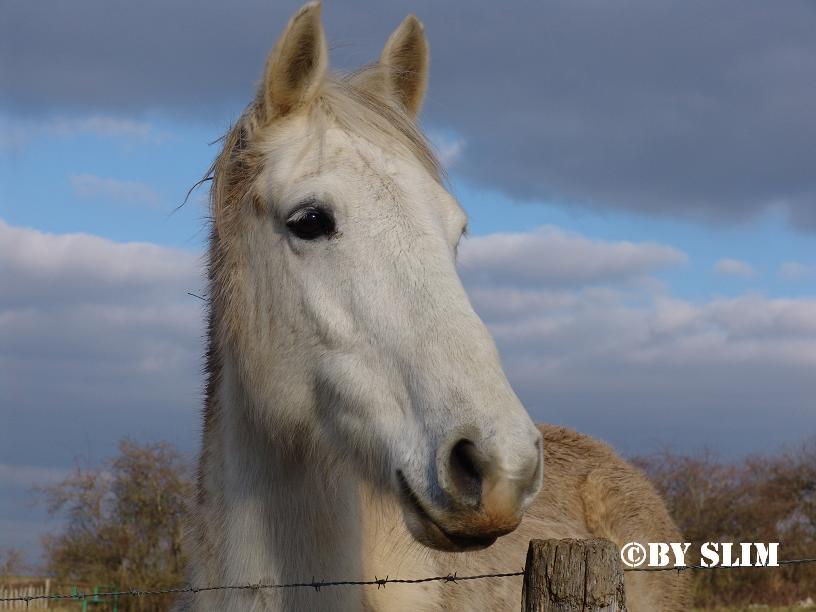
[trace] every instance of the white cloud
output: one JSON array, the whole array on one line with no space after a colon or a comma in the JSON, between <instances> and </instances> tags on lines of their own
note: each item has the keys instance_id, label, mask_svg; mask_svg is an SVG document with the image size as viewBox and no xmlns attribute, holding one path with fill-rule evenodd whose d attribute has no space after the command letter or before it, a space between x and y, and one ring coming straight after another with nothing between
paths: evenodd
<instances>
[{"instance_id":1,"label":"white cloud","mask_svg":"<svg viewBox=\"0 0 816 612\"><path fill-rule=\"evenodd\" d=\"M179 416L194 406L198 397L202 326L202 303L186 294L203 292L199 254L145 243L119 243L86 234L55 235L0 223L0 383L3 389L0 416L15 430L26 434L3 439L4 454L24 464L44 464L59 457L64 462L85 448L86 435L92 437L96 449L113 445L123 435L150 432L153 437L166 428L168 438L178 434L180 423L189 426L193 413Z\"/></svg>"},{"instance_id":2,"label":"white cloud","mask_svg":"<svg viewBox=\"0 0 816 612\"><path fill-rule=\"evenodd\" d=\"M816 396L816 385L812 373L816 367L816 298L776 299L750 295L695 303L636 285L598 293L587 288L523 290L476 286L468 287L477 312L483 316L498 345L511 382L535 420L565 424L604 437L630 453L649 445L672 444L686 450L708 444L729 453L777 449L781 444L794 442L815 428L812 398Z\"/></svg>"},{"instance_id":3,"label":"white cloud","mask_svg":"<svg viewBox=\"0 0 816 612\"><path fill-rule=\"evenodd\" d=\"M155 140L159 138L150 123L130 119L105 116L91 116L78 118L58 118L46 125L46 132L60 136L74 136L84 134L91 134L96 136L112 138L121 138L139 140Z\"/></svg>"},{"instance_id":4,"label":"white cloud","mask_svg":"<svg viewBox=\"0 0 816 612\"><path fill-rule=\"evenodd\" d=\"M740 260L727 258L725 259L721 259L715 263L715 271L719 274L727 276L731 276L741 278L750 278L755 275L755 271L751 265L746 262Z\"/></svg>"},{"instance_id":5,"label":"white cloud","mask_svg":"<svg viewBox=\"0 0 816 612\"><path fill-rule=\"evenodd\" d=\"M31 229L11 226L0 219L0 284L4 289L0 296L0 306L27 303L38 306L50 295L54 304L73 303L106 303L110 300L121 300L128 304L142 303L157 298L167 299L170 295L183 296L186 291L195 289L201 286L197 269L199 258L198 254L148 243L118 243L88 234L50 234Z\"/></svg>"},{"instance_id":6,"label":"white cloud","mask_svg":"<svg viewBox=\"0 0 816 612\"><path fill-rule=\"evenodd\" d=\"M794 262L784 262L779 268L778 275L785 280L792 281L798 281L812 279L816 278L816 265L806 265L799 262Z\"/></svg>"},{"instance_id":7,"label":"white cloud","mask_svg":"<svg viewBox=\"0 0 816 612\"><path fill-rule=\"evenodd\" d=\"M451 135L446 132L437 131L432 129L427 131L427 135L435 150L438 158L443 167L448 168L455 166L462 158L465 148L465 140L460 137Z\"/></svg>"},{"instance_id":8,"label":"white cloud","mask_svg":"<svg viewBox=\"0 0 816 612\"><path fill-rule=\"evenodd\" d=\"M158 131L151 123L128 118L102 115L95 115L83 117L58 117L47 120L34 121L29 119L15 118L0 115L0 120L3 124L0 130L0 151L19 152L33 139L44 136L67 138L89 135L101 138L113 139L129 143L159 144L165 141L169 135Z\"/></svg>"},{"instance_id":9,"label":"white cloud","mask_svg":"<svg viewBox=\"0 0 816 612\"><path fill-rule=\"evenodd\" d=\"M549 228L524 234L500 234L471 239L463 249L465 283L473 304L494 335L512 384L536 420L565 424L608 439L629 453L668 443L685 450L707 445L729 452L773 450L814 430L812 397L816 397L816 298L778 299L749 294L730 298L692 300L679 298L650 275L663 267L685 261L684 254L664 245L606 242Z\"/></svg>"},{"instance_id":10,"label":"white cloud","mask_svg":"<svg viewBox=\"0 0 816 612\"><path fill-rule=\"evenodd\" d=\"M551 227L525 234L501 234L470 239L462 252L465 267L477 266L481 273L466 270L463 276L474 306L490 327L503 354L507 372L537 418L591 426L594 418L607 418L605 404L650 412L636 435L662 437L662 426L695 422L670 411L687 400L700 410L732 412L742 402L759 431L775 432L776 440L801 429L808 399L816 394L811 373L816 365L816 298L774 299L758 295L692 301L675 296L649 274L685 260L685 254L660 244L597 241ZM104 424L110 440L132 428L161 428L168 420L160 415L174 406L193 407L198 400L203 305L185 292L201 292L200 254L143 243L122 244L83 234L54 235L0 223L0 373L4 390L4 406L34 428L47 414L50 436ZM194 423L194 411L175 423ZM45 454L61 451L56 444L46 446ZM39 450L25 464L39 464ZM758 409L759 404L775 408L773 413Z\"/></svg>"},{"instance_id":11,"label":"white cloud","mask_svg":"<svg viewBox=\"0 0 816 612\"><path fill-rule=\"evenodd\" d=\"M590 239L577 234L570 233L553 226L547 226L528 233L495 234L465 239L460 246L459 258L464 276L469 280L484 283L504 284L513 283L540 285L573 285L610 282L637 278L666 267L688 261L685 253L666 245L651 243L614 242Z\"/></svg>"},{"instance_id":12,"label":"white cloud","mask_svg":"<svg viewBox=\"0 0 816 612\"><path fill-rule=\"evenodd\" d=\"M159 194L146 184L134 181L126 181L86 174L70 176L71 185L77 195L84 198L109 200L119 203L129 203L155 207L159 206L160 198Z\"/></svg>"}]
</instances>

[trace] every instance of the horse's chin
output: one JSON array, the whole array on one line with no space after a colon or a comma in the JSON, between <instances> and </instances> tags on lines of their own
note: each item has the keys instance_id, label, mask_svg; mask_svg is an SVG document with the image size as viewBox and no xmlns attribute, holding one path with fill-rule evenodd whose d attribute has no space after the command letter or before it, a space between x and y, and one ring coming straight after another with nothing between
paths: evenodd
<instances>
[{"instance_id":1,"label":"horse's chin","mask_svg":"<svg viewBox=\"0 0 816 612\"><path fill-rule=\"evenodd\" d=\"M447 527L442 520L433 516L407 482L400 471L397 475L400 486L399 500L404 520L409 531L416 541L432 549L448 552L461 552L481 550L490 546L501 536L515 529L517 524L510 527L486 532L480 531L467 533L458 529ZM447 522L456 523L455 517L449 517Z\"/></svg>"}]
</instances>

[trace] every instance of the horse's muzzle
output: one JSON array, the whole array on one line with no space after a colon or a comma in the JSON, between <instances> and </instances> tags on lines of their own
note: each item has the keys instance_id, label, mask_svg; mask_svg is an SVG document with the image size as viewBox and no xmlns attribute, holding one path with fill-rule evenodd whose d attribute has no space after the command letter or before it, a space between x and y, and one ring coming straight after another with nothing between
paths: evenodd
<instances>
[{"instance_id":1,"label":"horse's muzzle","mask_svg":"<svg viewBox=\"0 0 816 612\"><path fill-rule=\"evenodd\" d=\"M401 503L408 528L418 541L432 548L448 551L478 550L490 546L497 538L513 531L521 521L524 511L540 489L542 472L542 449L540 437L527 455L516 459L516 468L511 473L501 467L502 463L494 454L481 449L472 441L462 438L438 449L437 474L442 503L423 500L401 471L397 472Z\"/></svg>"}]
</instances>

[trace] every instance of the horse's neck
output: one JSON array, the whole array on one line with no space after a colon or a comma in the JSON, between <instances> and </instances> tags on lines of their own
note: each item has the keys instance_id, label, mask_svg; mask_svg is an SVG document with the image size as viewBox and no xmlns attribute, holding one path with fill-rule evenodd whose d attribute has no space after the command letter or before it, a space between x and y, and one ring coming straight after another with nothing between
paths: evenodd
<instances>
[{"instance_id":1,"label":"horse's neck","mask_svg":"<svg viewBox=\"0 0 816 612\"><path fill-rule=\"evenodd\" d=\"M217 431L205 433L204 497L209 526L220 532L220 545L216 544L212 561L220 566L221 578L231 584L301 582L315 580L358 580L361 573L359 493L355 482L342 483L342 475L326 470L327 462L314 455L314 451L292 451L299 446L291 443L294 433L262 426L252 415L251 406L229 363L225 361L216 395L218 418ZM309 589L276 589L263 593L269 609L302 609L315 594ZM359 596L350 589L334 589L330 596L336 609L359 609ZM356 596L358 600L345 602L343 598ZM205 491L209 487L220 488L216 491ZM322 597L324 604L327 594L324 590Z\"/></svg>"}]
</instances>

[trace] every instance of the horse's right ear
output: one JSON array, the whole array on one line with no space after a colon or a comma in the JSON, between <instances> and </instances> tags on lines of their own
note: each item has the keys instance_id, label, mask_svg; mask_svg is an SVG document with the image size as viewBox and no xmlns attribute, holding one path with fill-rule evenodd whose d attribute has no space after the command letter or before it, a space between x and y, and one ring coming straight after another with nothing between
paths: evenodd
<instances>
[{"instance_id":1,"label":"horse's right ear","mask_svg":"<svg viewBox=\"0 0 816 612\"><path fill-rule=\"evenodd\" d=\"M326 74L328 59L327 46L321 20L321 2L310 2L301 8L290 20L285 30L277 42L267 61L264 77L259 93L258 108L262 124L286 114L314 98Z\"/></svg>"},{"instance_id":2,"label":"horse's right ear","mask_svg":"<svg viewBox=\"0 0 816 612\"><path fill-rule=\"evenodd\" d=\"M418 114L427 88L429 61L429 52L423 24L413 15L409 15L400 25L389 38L381 54L380 63L386 70L386 85L388 90L413 118Z\"/></svg>"}]
</instances>

